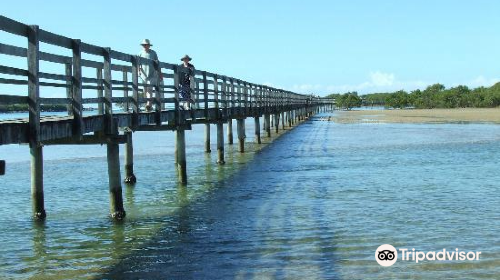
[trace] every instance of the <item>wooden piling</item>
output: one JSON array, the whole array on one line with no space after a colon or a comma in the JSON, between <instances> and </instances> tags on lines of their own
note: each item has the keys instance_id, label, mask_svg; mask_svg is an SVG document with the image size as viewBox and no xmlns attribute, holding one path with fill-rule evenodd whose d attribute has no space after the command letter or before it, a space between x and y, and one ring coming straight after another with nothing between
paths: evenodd
<instances>
[{"instance_id":1,"label":"wooden piling","mask_svg":"<svg viewBox=\"0 0 500 280\"><path fill-rule=\"evenodd\" d=\"M232 145L233 143L233 134L232 123L232 119L228 119L227 130L227 132L228 144Z\"/></svg>"},{"instance_id":2,"label":"wooden piling","mask_svg":"<svg viewBox=\"0 0 500 280\"><path fill-rule=\"evenodd\" d=\"M271 137L271 133L270 120L270 114L265 114L265 128L267 136L267 137Z\"/></svg>"},{"instance_id":3,"label":"wooden piling","mask_svg":"<svg viewBox=\"0 0 500 280\"><path fill-rule=\"evenodd\" d=\"M240 153L244 153L245 149L244 146L245 136L245 132L244 119L237 119L237 131L239 143L239 151Z\"/></svg>"},{"instance_id":4,"label":"wooden piling","mask_svg":"<svg viewBox=\"0 0 500 280\"><path fill-rule=\"evenodd\" d=\"M6 169L6 164L5 160L0 160L0 176L3 175L5 175Z\"/></svg>"},{"instance_id":5,"label":"wooden piling","mask_svg":"<svg viewBox=\"0 0 500 280\"><path fill-rule=\"evenodd\" d=\"M185 144L185 130L179 128L175 131L176 135L176 145L175 149L176 159L177 168L179 183L183 184L187 184L187 170Z\"/></svg>"},{"instance_id":6,"label":"wooden piling","mask_svg":"<svg viewBox=\"0 0 500 280\"><path fill-rule=\"evenodd\" d=\"M274 116L275 124L274 128L275 126L275 132L278 133L279 131L279 113L275 113Z\"/></svg>"},{"instance_id":7,"label":"wooden piling","mask_svg":"<svg viewBox=\"0 0 500 280\"><path fill-rule=\"evenodd\" d=\"M205 152L207 153L211 153L211 148L210 129L210 125L211 124L207 123L205 125Z\"/></svg>"},{"instance_id":8,"label":"wooden piling","mask_svg":"<svg viewBox=\"0 0 500 280\"><path fill-rule=\"evenodd\" d=\"M260 117L258 116L254 118L255 124L255 139L256 143L261 144L260 126Z\"/></svg>"},{"instance_id":9,"label":"wooden piling","mask_svg":"<svg viewBox=\"0 0 500 280\"><path fill-rule=\"evenodd\" d=\"M37 145L30 148L31 158L31 190L32 202L33 218L36 220L43 220L46 218L46 214L44 206L44 201L43 178L43 148Z\"/></svg>"},{"instance_id":10,"label":"wooden piling","mask_svg":"<svg viewBox=\"0 0 500 280\"><path fill-rule=\"evenodd\" d=\"M133 184L137 182L136 177L134 173L133 154L133 138L132 131L130 130L126 130L128 131L125 131L126 140L125 149L125 177L124 182L126 183Z\"/></svg>"},{"instance_id":11,"label":"wooden piling","mask_svg":"<svg viewBox=\"0 0 500 280\"><path fill-rule=\"evenodd\" d=\"M112 219L118 220L122 220L126 215L123 205L122 189L121 182L120 162L119 157L119 146L118 142L109 139L107 145L107 155L108 171L109 183L110 205L110 215Z\"/></svg>"},{"instance_id":12,"label":"wooden piling","mask_svg":"<svg viewBox=\"0 0 500 280\"><path fill-rule=\"evenodd\" d=\"M217 144L218 158L217 163L223 165L221 164L225 164L224 153L224 139L223 124L222 122L218 122L217 125Z\"/></svg>"},{"instance_id":13,"label":"wooden piling","mask_svg":"<svg viewBox=\"0 0 500 280\"><path fill-rule=\"evenodd\" d=\"M286 129L285 128L285 114L283 111L281 114L282 126L282 130Z\"/></svg>"}]
</instances>

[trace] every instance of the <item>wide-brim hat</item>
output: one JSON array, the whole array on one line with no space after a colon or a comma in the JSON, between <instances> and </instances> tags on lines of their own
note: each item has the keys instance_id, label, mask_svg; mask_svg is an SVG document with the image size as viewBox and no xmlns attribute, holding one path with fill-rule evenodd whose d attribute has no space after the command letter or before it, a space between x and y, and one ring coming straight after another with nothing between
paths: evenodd
<instances>
[{"instance_id":1,"label":"wide-brim hat","mask_svg":"<svg viewBox=\"0 0 500 280\"><path fill-rule=\"evenodd\" d=\"M153 46L150 41L149 39L144 39L141 43L140 45L148 45Z\"/></svg>"},{"instance_id":2,"label":"wide-brim hat","mask_svg":"<svg viewBox=\"0 0 500 280\"><path fill-rule=\"evenodd\" d=\"M188 55L187 54L180 59L182 61L186 59L188 59L188 61L191 61L193 59Z\"/></svg>"}]
</instances>

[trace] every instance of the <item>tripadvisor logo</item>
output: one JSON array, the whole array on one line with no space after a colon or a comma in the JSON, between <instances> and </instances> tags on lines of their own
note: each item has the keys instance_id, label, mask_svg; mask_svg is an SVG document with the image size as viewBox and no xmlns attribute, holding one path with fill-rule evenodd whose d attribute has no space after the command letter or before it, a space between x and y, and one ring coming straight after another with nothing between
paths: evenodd
<instances>
[{"instance_id":1,"label":"tripadvisor logo","mask_svg":"<svg viewBox=\"0 0 500 280\"><path fill-rule=\"evenodd\" d=\"M399 250L401 257L401 261L413 261L416 263L418 263L425 260L430 261L478 261L481 252L475 252L471 251L467 252L456 249L453 251L448 251L445 249L438 251L427 251L429 252L418 251L401 248ZM392 266L398 259L398 250L390 244L385 244L378 247L375 253L375 258L378 264L385 267Z\"/></svg>"},{"instance_id":2,"label":"tripadvisor logo","mask_svg":"<svg viewBox=\"0 0 500 280\"><path fill-rule=\"evenodd\" d=\"M378 247L375 253L375 258L378 263L382 266L391 266L396 262L398 257L397 251L394 246L387 244L385 244Z\"/></svg>"}]
</instances>

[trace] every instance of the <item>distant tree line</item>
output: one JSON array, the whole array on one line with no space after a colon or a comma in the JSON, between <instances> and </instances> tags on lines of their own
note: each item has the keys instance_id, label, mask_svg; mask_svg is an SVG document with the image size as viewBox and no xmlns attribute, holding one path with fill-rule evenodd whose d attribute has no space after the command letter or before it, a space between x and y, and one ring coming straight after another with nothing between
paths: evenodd
<instances>
[{"instance_id":1,"label":"distant tree line","mask_svg":"<svg viewBox=\"0 0 500 280\"><path fill-rule=\"evenodd\" d=\"M18 104L4 105L0 104L0 113L17 112L27 112L29 109L28 104ZM66 105L51 105L44 104L40 105L41 109L41 111L50 112L59 112L66 111L67 109Z\"/></svg>"},{"instance_id":2,"label":"distant tree line","mask_svg":"<svg viewBox=\"0 0 500 280\"><path fill-rule=\"evenodd\" d=\"M416 90L409 92L402 90L390 93L375 93L363 95L361 99L363 105L373 105L384 106L390 108L408 108L408 107L429 109L434 108L457 108L476 107L481 108L492 107L496 107L500 106L500 82L490 87L482 87L471 89L462 85L446 89L444 85L440 84L436 84L429 86L424 90ZM344 94L332 94L327 97L337 98L337 103L339 107L347 109L361 106L361 104L349 108L345 103L346 102L350 105L351 101L345 101L354 93L348 93Z\"/></svg>"},{"instance_id":3,"label":"distant tree line","mask_svg":"<svg viewBox=\"0 0 500 280\"><path fill-rule=\"evenodd\" d=\"M355 107L359 107L362 105L362 101L361 97L359 97L357 92L347 92L349 93L341 94L331 94L326 97L329 98L335 98L337 107L348 110L350 110Z\"/></svg>"}]
</instances>

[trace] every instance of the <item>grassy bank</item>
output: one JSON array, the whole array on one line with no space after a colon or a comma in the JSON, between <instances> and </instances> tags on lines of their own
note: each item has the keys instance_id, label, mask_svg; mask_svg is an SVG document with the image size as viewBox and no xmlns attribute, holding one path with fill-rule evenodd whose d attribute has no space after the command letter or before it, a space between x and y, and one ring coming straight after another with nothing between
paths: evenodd
<instances>
[{"instance_id":1,"label":"grassy bank","mask_svg":"<svg viewBox=\"0 0 500 280\"><path fill-rule=\"evenodd\" d=\"M365 110L343 111L336 111L335 115L329 120L340 123L449 123L466 122L489 123L496 123L500 124L500 108L461 108L459 109L420 109L398 110Z\"/></svg>"}]
</instances>

